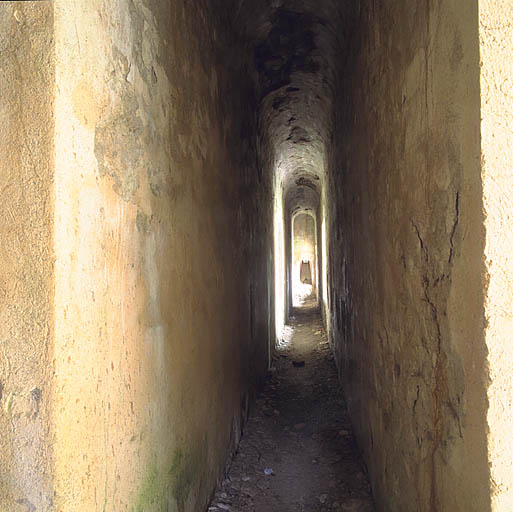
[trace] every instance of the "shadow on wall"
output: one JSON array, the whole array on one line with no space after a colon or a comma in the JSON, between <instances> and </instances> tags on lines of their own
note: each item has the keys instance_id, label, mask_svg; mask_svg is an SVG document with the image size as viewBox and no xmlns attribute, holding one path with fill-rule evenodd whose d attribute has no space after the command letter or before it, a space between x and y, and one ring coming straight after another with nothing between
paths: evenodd
<instances>
[{"instance_id":1,"label":"shadow on wall","mask_svg":"<svg viewBox=\"0 0 513 512\"><path fill-rule=\"evenodd\" d=\"M451 3L426 3L413 9L407 4L388 0L373 8L365 1L355 10L337 102L336 141L330 152L328 235L330 239L329 270L329 321L340 374L344 382L350 414L369 469L376 502L385 511L491 511L487 421L489 373L487 362L485 306L488 278L484 262L485 236L481 174L479 14L477 3L458 9Z\"/></svg>"}]
</instances>

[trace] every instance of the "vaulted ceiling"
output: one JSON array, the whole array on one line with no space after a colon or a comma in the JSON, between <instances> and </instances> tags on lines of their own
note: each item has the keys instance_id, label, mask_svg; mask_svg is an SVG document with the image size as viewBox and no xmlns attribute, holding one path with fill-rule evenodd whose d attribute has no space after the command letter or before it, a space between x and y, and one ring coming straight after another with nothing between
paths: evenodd
<instances>
[{"instance_id":1,"label":"vaulted ceiling","mask_svg":"<svg viewBox=\"0 0 513 512\"><path fill-rule=\"evenodd\" d=\"M331 138L333 102L342 45L345 35L342 30L348 9L347 3L335 0L239 0L233 20L251 45L258 74L258 88L261 100L261 124L271 142L274 155L274 166L283 181L285 197L289 211L305 208L316 208L325 177L327 145Z\"/></svg>"}]
</instances>

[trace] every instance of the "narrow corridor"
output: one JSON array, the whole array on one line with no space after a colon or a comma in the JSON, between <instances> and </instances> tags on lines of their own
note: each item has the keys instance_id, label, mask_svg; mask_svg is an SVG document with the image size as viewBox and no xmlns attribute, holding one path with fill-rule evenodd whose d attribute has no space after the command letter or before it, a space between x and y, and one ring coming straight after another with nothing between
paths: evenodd
<instances>
[{"instance_id":1,"label":"narrow corridor","mask_svg":"<svg viewBox=\"0 0 513 512\"><path fill-rule=\"evenodd\" d=\"M353 0L44 0L0 2L0 512L207 512L349 512L513 512L513 165L513 0Z\"/></svg>"},{"instance_id":2,"label":"narrow corridor","mask_svg":"<svg viewBox=\"0 0 513 512\"><path fill-rule=\"evenodd\" d=\"M367 477L352 432L339 385L333 358L317 309L309 308L305 310L298 310L285 330L273 360L273 368L266 386L256 403L226 477L220 486L208 510L212 512L226 510L237 512L308 512L339 511L370 512L374 510Z\"/></svg>"}]
</instances>

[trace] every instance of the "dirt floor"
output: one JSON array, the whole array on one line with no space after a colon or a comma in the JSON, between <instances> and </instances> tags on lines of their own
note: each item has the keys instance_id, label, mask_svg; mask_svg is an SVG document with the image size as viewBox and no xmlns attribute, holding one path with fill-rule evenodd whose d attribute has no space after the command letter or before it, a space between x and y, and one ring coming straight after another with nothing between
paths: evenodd
<instances>
[{"instance_id":1,"label":"dirt floor","mask_svg":"<svg viewBox=\"0 0 513 512\"><path fill-rule=\"evenodd\" d=\"M218 490L208 510L212 512L226 510L237 512L280 512L299 511L312 512L335 511L373 512L374 508L366 473L351 431L351 427L345 408L335 366L319 314L314 309L297 312L291 324L287 326L274 359L274 370L247 424L238 450L233 459L227 475Z\"/></svg>"}]
</instances>

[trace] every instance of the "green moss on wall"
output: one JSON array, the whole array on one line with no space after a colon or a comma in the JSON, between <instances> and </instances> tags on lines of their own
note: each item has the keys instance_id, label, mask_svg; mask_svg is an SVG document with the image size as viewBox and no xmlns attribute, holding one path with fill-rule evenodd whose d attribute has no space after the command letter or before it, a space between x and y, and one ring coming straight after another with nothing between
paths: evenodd
<instances>
[{"instance_id":1,"label":"green moss on wall","mask_svg":"<svg viewBox=\"0 0 513 512\"><path fill-rule=\"evenodd\" d=\"M131 512L159 512L168 510L167 501L169 482L166 474L160 471L155 462L153 462L146 471L146 475L141 486L136 500L136 504L132 507Z\"/></svg>"},{"instance_id":2,"label":"green moss on wall","mask_svg":"<svg viewBox=\"0 0 513 512\"><path fill-rule=\"evenodd\" d=\"M137 494L134 504L130 512L185 512L185 508L189 494L193 487L202 486L206 484L201 479L205 472L208 442L205 435L201 440L191 441L175 449L170 464L161 468L157 465L156 459L148 464L148 469Z\"/></svg>"}]
</instances>

